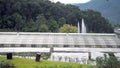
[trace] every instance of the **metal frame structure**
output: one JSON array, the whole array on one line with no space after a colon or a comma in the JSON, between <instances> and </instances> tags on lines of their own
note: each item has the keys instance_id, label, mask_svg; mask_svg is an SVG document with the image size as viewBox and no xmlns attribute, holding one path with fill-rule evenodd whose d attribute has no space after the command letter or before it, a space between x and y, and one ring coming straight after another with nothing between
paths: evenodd
<instances>
[{"instance_id":1,"label":"metal frame structure","mask_svg":"<svg viewBox=\"0 0 120 68\"><path fill-rule=\"evenodd\" d=\"M49 52L52 50L49 48L63 48L63 50L58 52L66 51L65 48L71 48L71 50L67 52L69 52L70 52L76 48L79 48L82 53L82 51L87 52L91 52L90 48L92 48L96 50L96 49L101 48L100 51L102 52L103 50L103 53L105 48L109 48L110 49L114 52L116 52L116 48L118 50L120 46L120 42L119 42L120 40L116 34L111 34L95 33L46 33L24 32L0 32L0 52L32 52L30 51L35 52L40 52L38 51L45 52ZM85 48L87 49L84 49L88 51L86 51L82 50ZM109 50L106 50L105 52L109 52ZM53 50L56 51L56 49Z\"/></svg>"},{"instance_id":2,"label":"metal frame structure","mask_svg":"<svg viewBox=\"0 0 120 68\"><path fill-rule=\"evenodd\" d=\"M30 32L32 33L28 32L0 32L0 47L49 47L47 48L52 47L90 47L94 48L98 47L105 48L116 48L120 46L120 41L119 43L120 39L117 36L116 34L104 34L100 33L102 34L98 33L34 33Z\"/></svg>"}]
</instances>

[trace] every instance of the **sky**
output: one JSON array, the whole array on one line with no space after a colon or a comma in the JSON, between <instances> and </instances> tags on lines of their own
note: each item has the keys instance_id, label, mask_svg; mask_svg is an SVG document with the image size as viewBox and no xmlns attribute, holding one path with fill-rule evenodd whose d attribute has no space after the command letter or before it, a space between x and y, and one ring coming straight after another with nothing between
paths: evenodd
<instances>
[{"instance_id":1,"label":"sky","mask_svg":"<svg viewBox=\"0 0 120 68\"><path fill-rule=\"evenodd\" d=\"M50 1L58 2L58 1L62 3L68 4L77 3L85 3L91 1L89 0L52 0Z\"/></svg>"}]
</instances>

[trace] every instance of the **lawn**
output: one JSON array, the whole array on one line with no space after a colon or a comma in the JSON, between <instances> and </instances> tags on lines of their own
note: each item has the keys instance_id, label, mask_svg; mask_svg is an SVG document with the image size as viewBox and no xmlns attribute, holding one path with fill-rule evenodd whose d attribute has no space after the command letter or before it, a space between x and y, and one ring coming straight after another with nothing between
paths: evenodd
<instances>
[{"instance_id":1,"label":"lawn","mask_svg":"<svg viewBox=\"0 0 120 68\"><path fill-rule=\"evenodd\" d=\"M5 61L10 62L15 65L16 68L95 68L93 66L87 65L83 64L85 65L76 64L74 63L62 62L52 61L46 60L42 60L39 62L35 62L35 60L33 59L19 58L13 57L13 59L11 60L7 60L6 57L1 57L0 55L0 61Z\"/></svg>"}]
</instances>

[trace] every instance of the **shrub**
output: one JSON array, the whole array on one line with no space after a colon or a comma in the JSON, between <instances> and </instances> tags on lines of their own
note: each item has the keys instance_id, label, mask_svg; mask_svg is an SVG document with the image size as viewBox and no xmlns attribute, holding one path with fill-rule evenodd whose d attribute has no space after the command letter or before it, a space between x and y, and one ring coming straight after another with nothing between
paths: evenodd
<instances>
[{"instance_id":1,"label":"shrub","mask_svg":"<svg viewBox=\"0 0 120 68\"><path fill-rule=\"evenodd\" d=\"M0 61L0 68L15 68L15 67L12 63L3 61Z\"/></svg>"},{"instance_id":2,"label":"shrub","mask_svg":"<svg viewBox=\"0 0 120 68\"><path fill-rule=\"evenodd\" d=\"M118 68L119 66L120 61L118 61L118 59L116 57L112 56L108 57L110 58L104 57L97 57L96 60L96 64L97 68Z\"/></svg>"}]
</instances>

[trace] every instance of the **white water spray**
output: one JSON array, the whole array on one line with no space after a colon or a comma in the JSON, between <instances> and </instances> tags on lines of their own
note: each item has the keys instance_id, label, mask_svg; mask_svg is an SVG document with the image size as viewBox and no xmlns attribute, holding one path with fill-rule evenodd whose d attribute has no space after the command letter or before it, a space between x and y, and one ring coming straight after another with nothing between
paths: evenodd
<instances>
[{"instance_id":1,"label":"white water spray","mask_svg":"<svg viewBox=\"0 0 120 68\"><path fill-rule=\"evenodd\" d=\"M80 33L80 26L78 21L78 33Z\"/></svg>"},{"instance_id":2,"label":"white water spray","mask_svg":"<svg viewBox=\"0 0 120 68\"><path fill-rule=\"evenodd\" d=\"M87 33L86 28L84 21L84 19L82 19L82 24L81 33Z\"/></svg>"}]
</instances>

